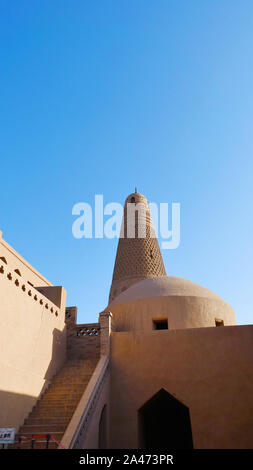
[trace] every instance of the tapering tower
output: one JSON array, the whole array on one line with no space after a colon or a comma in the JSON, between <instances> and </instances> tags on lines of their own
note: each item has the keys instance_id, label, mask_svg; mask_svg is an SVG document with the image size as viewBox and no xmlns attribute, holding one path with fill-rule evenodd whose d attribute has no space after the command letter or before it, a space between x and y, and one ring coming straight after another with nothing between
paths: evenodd
<instances>
[{"instance_id":1,"label":"tapering tower","mask_svg":"<svg viewBox=\"0 0 253 470\"><path fill-rule=\"evenodd\" d=\"M121 235L119 239L111 287L109 297L109 303L122 292L135 283L148 278L166 276L166 272L151 217L148 202L146 197L136 191L128 196L125 202L121 231Z\"/></svg>"}]
</instances>

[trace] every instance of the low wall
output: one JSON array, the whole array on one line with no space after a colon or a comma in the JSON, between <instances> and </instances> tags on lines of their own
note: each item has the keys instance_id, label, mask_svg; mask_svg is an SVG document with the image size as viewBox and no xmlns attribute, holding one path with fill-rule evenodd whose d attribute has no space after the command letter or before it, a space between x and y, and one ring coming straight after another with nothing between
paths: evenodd
<instances>
[{"instance_id":1,"label":"low wall","mask_svg":"<svg viewBox=\"0 0 253 470\"><path fill-rule=\"evenodd\" d=\"M99 358L100 354L100 327L99 323L79 324L77 325L71 322L67 322L67 359L88 359Z\"/></svg>"}]
</instances>

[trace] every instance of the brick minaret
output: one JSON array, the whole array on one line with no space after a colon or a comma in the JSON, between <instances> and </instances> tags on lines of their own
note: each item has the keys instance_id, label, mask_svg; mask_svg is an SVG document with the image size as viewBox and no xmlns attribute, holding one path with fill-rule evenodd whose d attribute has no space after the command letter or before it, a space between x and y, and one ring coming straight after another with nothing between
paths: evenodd
<instances>
[{"instance_id":1,"label":"brick minaret","mask_svg":"<svg viewBox=\"0 0 253 470\"><path fill-rule=\"evenodd\" d=\"M133 284L143 279L155 277L166 276L166 273L162 257L151 218L147 199L141 194L136 191L128 196L125 202L121 233L121 237L119 239L112 281L109 298L109 304L118 295Z\"/></svg>"}]
</instances>

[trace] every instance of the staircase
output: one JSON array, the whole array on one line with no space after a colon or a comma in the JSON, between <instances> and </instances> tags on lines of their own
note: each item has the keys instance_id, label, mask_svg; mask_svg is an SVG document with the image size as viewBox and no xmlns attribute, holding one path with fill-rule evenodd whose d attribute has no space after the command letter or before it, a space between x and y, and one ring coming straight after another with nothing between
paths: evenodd
<instances>
[{"instance_id":1,"label":"staircase","mask_svg":"<svg viewBox=\"0 0 253 470\"><path fill-rule=\"evenodd\" d=\"M86 388L98 361L98 357L93 359L69 359L57 375L53 379L51 383L45 392L38 401L20 429L16 437L23 436L21 445L17 439L14 444L8 447L13 448L31 448L31 440L34 435L35 437L33 449L46 448L46 439L45 435L50 435L57 441L49 440L48 448L57 448L58 444L61 440L76 408Z\"/></svg>"}]
</instances>

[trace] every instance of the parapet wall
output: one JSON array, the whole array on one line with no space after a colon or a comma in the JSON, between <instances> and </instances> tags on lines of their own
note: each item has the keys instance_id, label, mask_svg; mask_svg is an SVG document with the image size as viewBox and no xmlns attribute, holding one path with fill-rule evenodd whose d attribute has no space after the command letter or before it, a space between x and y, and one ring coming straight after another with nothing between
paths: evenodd
<instances>
[{"instance_id":1,"label":"parapet wall","mask_svg":"<svg viewBox=\"0 0 253 470\"><path fill-rule=\"evenodd\" d=\"M66 310L67 339L67 359L92 359L99 358L100 354L100 324L98 323L76 324L76 307L67 307Z\"/></svg>"}]
</instances>

